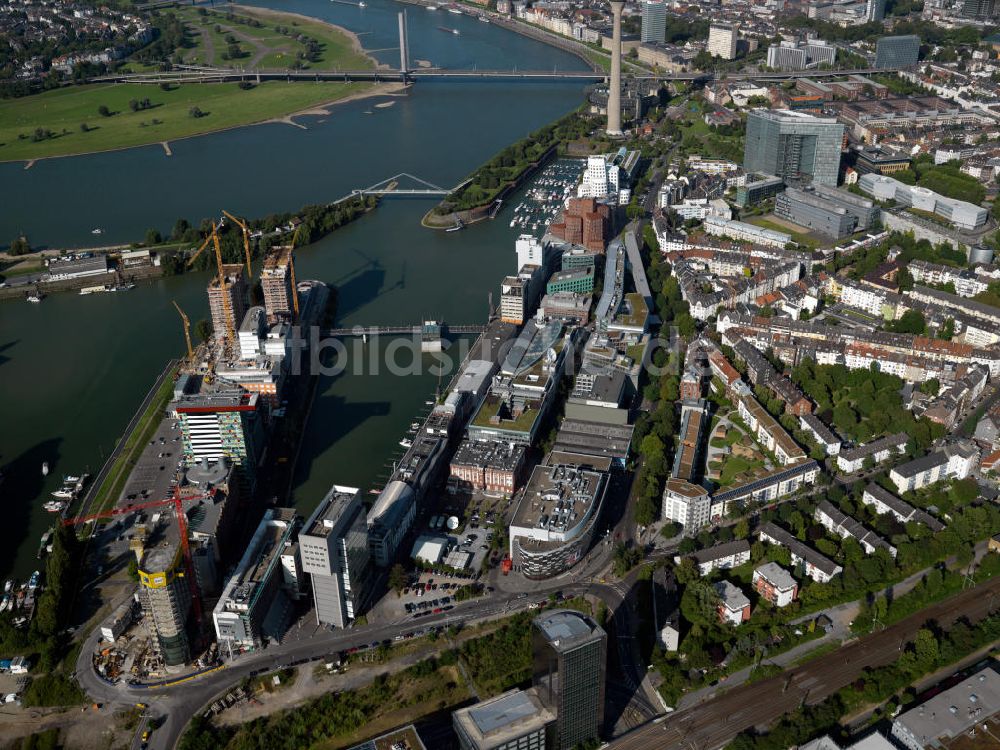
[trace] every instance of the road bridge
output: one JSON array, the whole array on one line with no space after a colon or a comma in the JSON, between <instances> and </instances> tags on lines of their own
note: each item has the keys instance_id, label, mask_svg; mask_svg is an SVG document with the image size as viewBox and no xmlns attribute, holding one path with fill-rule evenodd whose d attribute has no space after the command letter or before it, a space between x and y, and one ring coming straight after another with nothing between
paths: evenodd
<instances>
[{"instance_id":1,"label":"road bridge","mask_svg":"<svg viewBox=\"0 0 1000 750\"><path fill-rule=\"evenodd\" d=\"M115 73L87 78L90 83L129 83L155 85L166 83L200 83L286 81L314 82L325 81L350 82L398 82L411 83L419 81L518 81L557 82L576 81L591 83L606 81L607 75L603 72L568 70L501 70L423 69L403 71L392 70L331 71L251 70L186 66L176 70L135 73ZM636 80L667 82L709 82L715 80L740 81L750 80L777 81L804 77L815 78L897 72L895 68L860 68L840 70L808 70L775 72L719 73L711 71L687 73L638 73L628 76Z\"/></svg>"}]
</instances>

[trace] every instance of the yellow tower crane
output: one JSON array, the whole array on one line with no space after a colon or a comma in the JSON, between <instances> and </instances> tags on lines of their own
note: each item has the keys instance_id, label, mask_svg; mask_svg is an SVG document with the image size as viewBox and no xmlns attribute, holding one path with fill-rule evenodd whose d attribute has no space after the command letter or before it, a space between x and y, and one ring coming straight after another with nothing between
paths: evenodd
<instances>
[{"instance_id":1,"label":"yellow tower crane","mask_svg":"<svg viewBox=\"0 0 1000 750\"><path fill-rule=\"evenodd\" d=\"M246 260L246 264L248 279L248 283L252 282L251 254L250 249L250 241L249 243L250 233L248 227L245 222L239 219L227 211L223 209L222 213L240 227L242 231L243 237Z\"/></svg>"},{"instance_id":2,"label":"yellow tower crane","mask_svg":"<svg viewBox=\"0 0 1000 750\"><path fill-rule=\"evenodd\" d=\"M191 340L190 329L190 322L188 317L176 302L177 301L172 301L172 303L177 310L182 320L185 339L187 350L187 357L189 362L194 362L194 354Z\"/></svg>"},{"instance_id":3,"label":"yellow tower crane","mask_svg":"<svg viewBox=\"0 0 1000 750\"><path fill-rule=\"evenodd\" d=\"M214 243L214 247L217 267L218 281L226 325L225 338L227 346L231 349L234 345L235 333L234 315L228 293L228 288L223 267L220 242L218 232L218 225L213 223L211 232L199 248L187 262L187 267L191 267L210 242Z\"/></svg>"}]
</instances>

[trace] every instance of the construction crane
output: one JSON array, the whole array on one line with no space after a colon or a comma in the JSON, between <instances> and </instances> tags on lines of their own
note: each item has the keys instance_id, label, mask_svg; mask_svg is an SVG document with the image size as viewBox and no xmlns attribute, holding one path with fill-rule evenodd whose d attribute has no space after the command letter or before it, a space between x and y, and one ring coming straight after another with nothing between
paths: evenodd
<instances>
[{"instance_id":1,"label":"construction crane","mask_svg":"<svg viewBox=\"0 0 1000 750\"><path fill-rule=\"evenodd\" d=\"M232 348L234 344L235 332L234 314L227 290L228 288L223 267L220 242L218 232L218 225L213 222L211 232L199 248L187 262L187 266L191 267L210 242L214 243L214 247L217 267L219 288L224 312L226 327L225 335L227 346Z\"/></svg>"},{"instance_id":2,"label":"construction crane","mask_svg":"<svg viewBox=\"0 0 1000 750\"><path fill-rule=\"evenodd\" d=\"M177 310L182 320L185 339L187 350L187 357L189 362L194 362L194 355L190 333L190 322L188 317L176 302L177 301L172 301L172 303Z\"/></svg>"},{"instance_id":3,"label":"construction crane","mask_svg":"<svg viewBox=\"0 0 1000 750\"><path fill-rule=\"evenodd\" d=\"M251 253L250 250L250 232L248 227L245 222L239 219L227 211L223 209L222 213L240 227L242 231L245 251L248 282L252 280Z\"/></svg>"},{"instance_id":4,"label":"construction crane","mask_svg":"<svg viewBox=\"0 0 1000 750\"><path fill-rule=\"evenodd\" d=\"M61 520L62 526L74 526L108 518L135 513L145 510L166 505L172 505L177 523L180 544L185 567L183 576L187 581L199 634L203 624L203 609L200 591L198 587L189 545L187 516L184 510L184 502L214 498L215 490L213 489L206 493L191 495L182 495L179 487L175 487L172 496L163 500L127 505L96 513Z\"/></svg>"}]
</instances>

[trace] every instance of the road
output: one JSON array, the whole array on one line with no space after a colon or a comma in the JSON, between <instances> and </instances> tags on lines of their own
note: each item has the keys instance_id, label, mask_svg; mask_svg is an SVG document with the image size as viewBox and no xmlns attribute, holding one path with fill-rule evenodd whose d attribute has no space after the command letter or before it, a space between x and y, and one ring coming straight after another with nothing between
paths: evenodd
<instances>
[{"instance_id":1,"label":"road","mask_svg":"<svg viewBox=\"0 0 1000 750\"><path fill-rule=\"evenodd\" d=\"M932 620L945 627L963 616L975 623L1000 605L1000 578L993 579L922 610L880 632L861 638L828 655L819 657L801 666L770 679L736 688L694 707L673 713L661 722L648 724L610 743L614 750L660 750L668 748L683 748L687 750L712 750L723 746L739 733L755 726L769 725L804 704L818 703L855 679L869 666L883 666L897 659L901 649L927 621Z\"/></svg>"}]
</instances>

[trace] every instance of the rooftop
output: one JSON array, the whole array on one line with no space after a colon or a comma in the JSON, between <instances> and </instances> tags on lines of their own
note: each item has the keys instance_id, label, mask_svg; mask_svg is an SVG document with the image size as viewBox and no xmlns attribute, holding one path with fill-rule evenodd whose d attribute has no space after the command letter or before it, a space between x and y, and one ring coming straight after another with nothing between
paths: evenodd
<instances>
[{"instance_id":1,"label":"rooftop","mask_svg":"<svg viewBox=\"0 0 1000 750\"><path fill-rule=\"evenodd\" d=\"M302 531L302 535L325 538L337 527L344 513L357 496L360 490L352 487L333 485L308 520Z\"/></svg>"},{"instance_id":2,"label":"rooftop","mask_svg":"<svg viewBox=\"0 0 1000 750\"><path fill-rule=\"evenodd\" d=\"M574 610L554 610L541 615L534 620L534 625L556 650L566 650L582 644L596 638L603 638L606 634L595 622L585 615Z\"/></svg>"},{"instance_id":3,"label":"rooftop","mask_svg":"<svg viewBox=\"0 0 1000 750\"><path fill-rule=\"evenodd\" d=\"M544 727L555 720L555 713L540 702L533 690L525 691L514 689L495 697L456 711L453 715L453 720L463 728L466 733L480 744L494 747L533 731Z\"/></svg>"},{"instance_id":4,"label":"rooftop","mask_svg":"<svg viewBox=\"0 0 1000 750\"><path fill-rule=\"evenodd\" d=\"M588 523L603 497L604 475L598 472L573 466L558 464L549 466L542 465L536 466L522 494L510 524L513 537L517 528L525 530L523 536L528 536L541 542L553 542L562 543L575 537Z\"/></svg>"},{"instance_id":5,"label":"rooftop","mask_svg":"<svg viewBox=\"0 0 1000 750\"><path fill-rule=\"evenodd\" d=\"M1000 711L1000 676L992 665L962 680L959 684L937 694L922 704L898 716L893 723L893 734L901 727L918 742L928 746L937 746L939 739L953 738Z\"/></svg>"}]
</instances>

